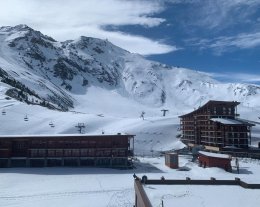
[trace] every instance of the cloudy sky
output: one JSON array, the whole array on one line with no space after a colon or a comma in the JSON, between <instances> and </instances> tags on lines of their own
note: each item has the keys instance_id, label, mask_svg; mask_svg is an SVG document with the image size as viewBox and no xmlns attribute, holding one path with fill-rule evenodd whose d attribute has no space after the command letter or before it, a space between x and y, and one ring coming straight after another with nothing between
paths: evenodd
<instances>
[{"instance_id":1,"label":"cloudy sky","mask_svg":"<svg viewBox=\"0 0 260 207\"><path fill-rule=\"evenodd\" d=\"M0 0L0 26L13 26L19 24L25 24L60 41L76 38L80 36L89 36L106 39L119 46L132 52L144 55L151 59L175 66L185 67L206 72L219 79L226 80L260 83L260 0L43 0Z\"/></svg>"}]
</instances>

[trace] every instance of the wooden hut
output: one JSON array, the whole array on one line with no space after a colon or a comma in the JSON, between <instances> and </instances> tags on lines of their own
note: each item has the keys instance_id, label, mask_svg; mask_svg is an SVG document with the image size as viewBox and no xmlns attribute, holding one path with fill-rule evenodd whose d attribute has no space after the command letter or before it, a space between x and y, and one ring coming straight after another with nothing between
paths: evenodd
<instances>
[{"instance_id":1,"label":"wooden hut","mask_svg":"<svg viewBox=\"0 0 260 207\"><path fill-rule=\"evenodd\" d=\"M178 153L166 153L165 156L165 165L171 168L176 169L179 167L178 158Z\"/></svg>"},{"instance_id":2,"label":"wooden hut","mask_svg":"<svg viewBox=\"0 0 260 207\"><path fill-rule=\"evenodd\" d=\"M212 152L199 151L199 157L198 155L199 165L202 167L218 167L226 170L227 171L232 171L231 164L231 156L226 154L210 153Z\"/></svg>"}]
</instances>

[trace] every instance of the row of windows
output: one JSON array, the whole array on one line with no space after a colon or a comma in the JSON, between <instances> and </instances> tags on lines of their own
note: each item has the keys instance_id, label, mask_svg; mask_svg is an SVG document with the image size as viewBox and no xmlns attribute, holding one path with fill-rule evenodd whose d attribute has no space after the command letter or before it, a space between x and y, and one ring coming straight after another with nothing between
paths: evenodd
<instances>
[{"instance_id":1,"label":"row of windows","mask_svg":"<svg viewBox=\"0 0 260 207\"><path fill-rule=\"evenodd\" d=\"M30 148L46 148L47 146L50 148L96 148L94 147L103 148L122 147L124 147L128 145L128 141L123 140L121 141L113 141L107 140L97 141L93 140L87 141L42 141L39 140L35 141L30 141L32 142L24 141L17 141L13 142L7 141L0 141L0 148L8 148L12 147L19 148L19 149L26 148L30 146Z\"/></svg>"},{"instance_id":2,"label":"row of windows","mask_svg":"<svg viewBox=\"0 0 260 207\"><path fill-rule=\"evenodd\" d=\"M235 108L233 107L217 106L213 106L215 107L208 108L204 108L200 110L195 113L188 116L182 117L182 120L193 120L191 119L196 118L196 115L200 116L201 115L217 114L221 115L225 115L234 116L235 110Z\"/></svg>"},{"instance_id":3,"label":"row of windows","mask_svg":"<svg viewBox=\"0 0 260 207\"><path fill-rule=\"evenodd\" d=\"M248 138L249 137L247 133L236 133L232 132L230 133L226 133L226 137L235 138Z\"/></svg>"},{"instance_id":4,"label":"row of windows","mask_svg":"<svg viewBox=\"0 0 260 207\"><path fill-rule=\"evenodd\" d=\"M36 147L38 148L47 146L53 148L72 148L87 147L91 148L92 147L105 147L103 148L112 147L117 147L124 146L128 143L117 141L108 141L110 140L104 141L96 141L92 140L94 141L47 141L49 142L43 141L32 141L31 143L31 147Z\"/></svg>"},{"instance_id":5,"label":"row of windows","mask_svg":"<svg viewBox=\"0 0 260 207\"><path fill-rule=\"evenodd\" d=\"M180 128L185 131L186 130L191 130L198 129L202 131L205 130L210 130L214 131L221 130L220 126L219 124L215 125L203 125L202 124L195 126L190 125L186 126L188 125L184 125ZM238 132L240 131L245 132L249 131L250 127L248 128L245 126L239 126L235 127L225 126L225 131Z\"/></svg>"},{"instance_id":6,"label":"row of windows","mask_svg":"<svg viewBox=\"0 0 260 207\"><path fill-rule=\"evenodd\" d=\"M76 149L65 149L49 150L37 149L33 149L35 150L30 150L30 156L33 157L46 157L44 156L51 157L80 157L78 156L85 157L123 157L127 156L127 151L125 150L105 150L85 149L80 149L82 150Z\"/></svg>"}]
</instances>

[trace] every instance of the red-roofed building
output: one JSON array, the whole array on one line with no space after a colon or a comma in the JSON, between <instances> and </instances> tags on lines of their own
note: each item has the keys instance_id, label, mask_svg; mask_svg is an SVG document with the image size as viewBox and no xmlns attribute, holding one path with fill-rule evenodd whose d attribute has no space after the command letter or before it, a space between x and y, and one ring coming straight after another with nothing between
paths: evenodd
<instances>
[{"instance_id":1,"label":"red-roofed building","mask_svg":"<svg viewBox=\"0 0 260 207\"><path fill-rule=\"evenodd\" d=\"M209 152L199 151L199 157L198 155L199 165L202 167L217 167L225 169L227 171L232 171L231 164L231 159L232 159L230 155L214 153Z\"/></svg>"}]
</instances>

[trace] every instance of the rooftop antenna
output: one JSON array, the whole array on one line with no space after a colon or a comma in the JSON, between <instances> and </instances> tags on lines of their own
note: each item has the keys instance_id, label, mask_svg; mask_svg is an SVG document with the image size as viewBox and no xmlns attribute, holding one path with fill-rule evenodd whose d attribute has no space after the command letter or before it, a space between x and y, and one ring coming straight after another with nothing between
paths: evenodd
<instances>
[{"instance_id":1,"label":"rooftop antenna","mask_svg":"<svg viewBox=\"0 0 260 207\"><path fill-rule=\"evenodd\" d=\"M84 123L78 123L78 125L74 127L78 128L79 133L82 134L83 133L83 129L86 127Z\"/></svg>"}]
</instances>

